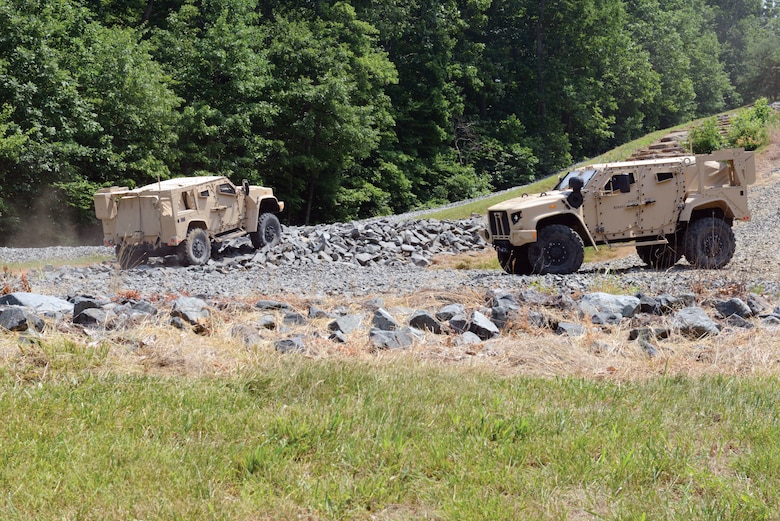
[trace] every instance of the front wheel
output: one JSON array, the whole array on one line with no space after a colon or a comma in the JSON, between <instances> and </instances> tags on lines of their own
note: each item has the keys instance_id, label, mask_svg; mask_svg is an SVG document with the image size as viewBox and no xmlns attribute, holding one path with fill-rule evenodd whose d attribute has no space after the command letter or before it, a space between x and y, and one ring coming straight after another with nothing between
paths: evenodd
<instances>
[{"instance_id":1,"label":"front wheel","mask_svg":"<svg viewBox=\"0 0 780 521\"><path fill-rule=\"evenodd\" d=\"M723 219L715 217L707 217L696 220L689 225L685 240L685 256L689 263L698 268L707 269L720 269L730 261L735 251L736 245L735 237L730 225Z\"/></svg>"},{"instance_id":2,"label":"front wheel","mask_svg":"<svg viewBox=\"0 0 780 521\"><path fill-rule=\"evenodd\" d=\"M558 224L554 224L543 227L538 233L537 242L530 246L528 255L533 271L540 274L568 274L576 272L580 267L584 259L584 245L582 239L574 230L567 226Z\"/></svg>"},{"instance_id":3,"label":"front wheel","mask_svg":"<svg viewBox=\"0 0 780 521\"><path fill-rule=\"evenodd\" d=\"M206 231L200 228L193 228L187 235L186 239L178 245L177 255L180 263L185 266L190 265L205 265L211 257L211 243Z\"/></svg>"},{"instance_id":4,"label":"front wheel","mask_svg":"<svg viewBox=\"0 0 780 521\"><path fill-rule=\"evenodd\" d=\"M281 237L281 225L278 219L274 214L268 213L262 213L258 219L258 226L256 232L250 232L249 237L254 248L258 249L265 246L274 247L279 244Z\"/></svg>"},{"instance_id":5,"label":"front wheel","mask_svg":"<svg viewBox=\"0 0 780 521\"><path fill-rule=\"evenodd\" d=\"M517 275L528 275L532 273L532 267L528 257L529 245L516 246L505 249L497 249L497 257L500 265L507 273Z\"/></svg>"}]
</instances>

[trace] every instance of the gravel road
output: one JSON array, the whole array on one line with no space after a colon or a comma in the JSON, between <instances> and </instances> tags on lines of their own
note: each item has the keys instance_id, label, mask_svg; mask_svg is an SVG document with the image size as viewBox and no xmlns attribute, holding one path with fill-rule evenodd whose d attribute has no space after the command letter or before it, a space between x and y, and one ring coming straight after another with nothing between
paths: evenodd
<instances>
[{"instance_id":1,"label":"gravel road","mask_svg":"<svg viewBox=\"0 0 780 521\"><path fill-rule=\"evenodd\" d=\"M759 175L759 184L751 189L749 200L752 213L752 221L735 223L734 229L737 240L736 254L730 264L721 270L694 270L683 260L669 271L648 270L634 253L608 262L584 264L577 274L562 276L511 276L497 271L424 268L409 264L395 266L381 265L361 266L355 263L294 261L281 265L221 262L204 267L154 266L121 271L112 263L95 264L84 267L49 267L29 274L32 291L59 296L80 294L110 296L120 292L137 291L142 295L200 295L211 298L295 295L312 297L325 296L352 297L385 294L405 295L426 290L460 292L466 288L478 291L532 285L568 292L590 291L606 284L640 290L648 294L677 293L694 288L715 291L731 287L763 292L774 297L780 295L780 271L776 268L780 253L780 204L780 168L775 167ZM112 250L101 247L53 247L21 249L0 248L0 263L45 259L60 260L76 259L91 255L112 255Z\"/></svg>"}]
</instances>

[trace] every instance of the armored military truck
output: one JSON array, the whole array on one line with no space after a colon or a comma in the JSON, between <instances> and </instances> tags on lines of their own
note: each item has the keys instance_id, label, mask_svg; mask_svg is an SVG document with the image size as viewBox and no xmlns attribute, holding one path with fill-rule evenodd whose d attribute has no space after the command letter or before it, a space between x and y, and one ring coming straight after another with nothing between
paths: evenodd
<instances>
[{"instance_id":1,"label":"armored military truck","mask_svg":"<svg viewBox=\"0 0 780 521\"><path fill-rule=\"evenodd\" d=\"M273 246L279 243L281 236L281 227L277 214L283 210L285 204L277 200L272 189L260 186L250 186L246 180L239 188L224 176L203 176L169 179L131 190L126 187L103 188L94 195L95 212L103 227L104 244L115 247L119 264L124 269L143 263L149 257L176 254L183 265L203 265L211 258L212 248L229 239L248 235L253 247Z\"/></svg>"},{"instance_id":2,"label":"armored military truck","mask_svg":"<svg viewBox=\"0 0 780 521\"><path fill-rule=\"evenodd\" d=\"M734 222L750 220L746 190L755 180L755 165L753 153L738 149L727 149L708 154L591 165L571 171L549 192L512 199L490 207L482 237L494 246L499 261L504 270L512 274L566 274L576 272L583 262L585 246L616 245L634 245L642 262L654 268L665 269L674 265L684 256L689 263L697 268L720 269L730 261L735 251Z\"/></svg>"}]
</instances>

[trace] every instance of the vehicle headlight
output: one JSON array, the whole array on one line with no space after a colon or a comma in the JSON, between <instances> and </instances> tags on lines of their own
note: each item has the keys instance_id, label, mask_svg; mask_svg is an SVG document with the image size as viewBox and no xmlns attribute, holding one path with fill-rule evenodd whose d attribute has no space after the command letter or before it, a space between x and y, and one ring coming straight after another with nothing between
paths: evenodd
<instances>
[{"instance_id":1,"label":"vehicle headlight","mask_svg":"<svg viewBox=\"0 0 780 521\"><path fill-rule=\"evenodd\" d=\"M521 220L522 216L522 212L516 212L511 214L511 222L516 225Z\"/></svg>"}]
</instances>

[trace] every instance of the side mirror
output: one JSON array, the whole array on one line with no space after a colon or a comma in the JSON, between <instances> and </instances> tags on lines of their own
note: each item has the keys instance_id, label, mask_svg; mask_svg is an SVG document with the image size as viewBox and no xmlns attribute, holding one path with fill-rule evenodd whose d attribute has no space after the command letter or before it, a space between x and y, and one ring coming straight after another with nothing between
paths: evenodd
<instances>
[{"instance_id":1,"label":"side mirror","mask_svg":"<svg viewBox=\"0 0 780 521\"><path fill-rule=\"evenodd\" d=\"M575 192L580 192L582 188L584 185L583 180L579 177L573 177L569 180L568 184L569 188L573 190Z\"/></svg>"},{"instance_id":2,"label":"side mirror","mask_svg":"<svg viewBox=\"0 0 780 521\"><path fill-rule=\"evenodd\" d=\"M584 184L581 178L577 177L573 177L573 178L569 180L568 186L572 191L572 193L568 195L567 200L568 204L573 208L576 209L582 206L584 199L581 190Z\"/></svg>"},{"instance_id":3,"label":"side mirror","mask_svg":"<svg viewBox=\"0 0 780 521\"><path fill-rule=\"evenodd\" d=\"M249 195L250 186L248 181L247 179L243 179L242 184L243 190L245 194L245 195Z\"/></svg>"}]
</instances>

